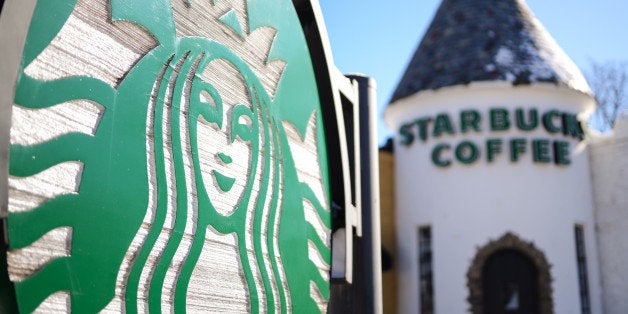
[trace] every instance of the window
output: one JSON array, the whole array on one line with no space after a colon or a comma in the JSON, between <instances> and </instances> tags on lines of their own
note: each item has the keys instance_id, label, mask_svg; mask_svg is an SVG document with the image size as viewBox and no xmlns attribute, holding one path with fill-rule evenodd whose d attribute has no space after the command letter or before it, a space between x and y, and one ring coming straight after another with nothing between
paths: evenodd
<instances>
[{"instance_id":1,"label":"window","mask_svg":"<svg viewBox=\"0 0 628 314\"><path fill-rule=\"evenodd\" d=\"M420 300L420 314L430 314L434 313L433 288L432 254L432 241L431 228L428 226L419 228L419 278Z\"/></svg>"},{"instance_id":2,"label":"window","mask_svg":"<svg viewBox=\"0 0 628 314\"><path fill-rule=\"evenodd\" d=\"M575 232L576 256L578 271L579 286L581 309L581 314L591 314L589 293L588 284L588 276L586 260L585 240L584 235L584 227L581 225L575 225Z\"/></svg>"}]
</instances>

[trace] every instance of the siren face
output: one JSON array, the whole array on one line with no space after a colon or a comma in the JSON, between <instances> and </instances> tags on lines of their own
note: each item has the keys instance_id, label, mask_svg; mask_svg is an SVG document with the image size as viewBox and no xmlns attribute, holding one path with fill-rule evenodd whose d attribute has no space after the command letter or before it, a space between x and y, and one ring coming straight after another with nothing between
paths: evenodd
<instances>
[{"instance_id":1,"label":"siren face","mask_svg":"<svg viewBox=\"0 0 628 314\"><path fill-rule=\"evenodd\" d=\"M243 76L232 64L223 59L212 60L203 72L200 79L195 80L195 90L200 90L198 96L202 106L207 106L215 112L214 119L205 119L202 115L198 121L198 143L203 180L213 206L221 214L226 216L232 214L239 206L250 180L253 149L252 140L256 141L255 146L257 146L257 130L258 121L254 121L253 105ZM228 84L237 84L237 89L226 85L215 73L232 73L232 78ZM207 81L201 80L207 77Z\"/></svg>"}]
</instances>

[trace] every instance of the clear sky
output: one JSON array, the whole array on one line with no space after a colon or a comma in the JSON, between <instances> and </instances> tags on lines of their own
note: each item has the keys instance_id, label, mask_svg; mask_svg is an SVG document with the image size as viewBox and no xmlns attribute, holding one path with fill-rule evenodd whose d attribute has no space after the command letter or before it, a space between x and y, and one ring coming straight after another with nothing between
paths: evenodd
<instances>
[{"instance_id":1,"label":"clear sky","mask_svg":"<svg viewBox=\"0 0 628 314\"><path fill-rule=\"evenodd\" d=\"M344 73L363 73L376 79L378 86L378 103L380 115L379 139L381 143L390 133L383 125L381 114L409 61L438 7L440 0L319 0L326 24L335 62L338 68ZM628 61L628 0L526 0L528 5L549 32L563 49L585 74L589 69L591 60L598 62L615 61Z\"/></svg>"}]
</instances>

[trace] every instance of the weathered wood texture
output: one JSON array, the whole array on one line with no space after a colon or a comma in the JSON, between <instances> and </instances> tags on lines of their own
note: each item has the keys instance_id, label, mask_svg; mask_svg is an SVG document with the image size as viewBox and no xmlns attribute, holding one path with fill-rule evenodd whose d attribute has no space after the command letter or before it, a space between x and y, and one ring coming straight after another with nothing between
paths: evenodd
<instances>
[{"instance_id":1,"label":"weathered wood texture","mask_svg":"<svg viewBox=\"0 0 628 314\"><path fill-rule=\"evenodd\" d=\"M147 106L145 141L148 203L143 221L122 260L117 276L114 296L103 312L121 312L129 304L125 297L127 289L137 289L137 308L141 313L149 309L149 290L161 258L174 235L179 211L186 210L185 229L163 279L161 311L173 312L175 287L199 229L206 227L197 225L199 210L197 185L202 183L217 212L226 217L236 211L245 193L252 201L248 204L244 234L218 232L210 224L204 232L202 251L191 274L186 297L187 309L192 312L248 312L255 301L260 309L268 309L268 294L259 293L257 298L252 300L238 247L245 244L248 254L246 263L253 266L252 280L258 291L270 291L276 310L281 307L279 294L291 294L279 251L272 255L264 245L261 256L255 249L259 236L262 243L277 243L281 210L272 216L270 208L283 208L284 153L289 150L294 159L298 181L311 187L315 200L302 198L306 219L326 248L330 247L330 230L313 203L322 204L327 214L329 209L320 162L320 119L315 111L310 117L304 134L287 120L259 132L257 140L277 142L282 134L277 128L283 127L288 145L279 149L264 145L256 152L251 143L239 136L231 136L231 120L237 106L246 106L250 111L264 110L253 96L246 77L225 59L215 59L196 73L180 73L183 61L166 63L157 78L153 93L160 80L167 84L162 112L158 112L158 100L153 96ZM111 22L109 1L79 0L65 24L51 42L24 70L24 75L42 82L50 82L76 76L94 77L116 90L139 61L159 44L148 30L128 21ZM264 25L250 32L246 1L193 1L191 6L184 1L172 1L177 37L195 36L209 38L227 47L247 63L268 95L273 99L286 64L279 59L267 60L277 31ZM2 83L0 114L0 173L7 175L7 128L12 125L10 139L11 145L34 146L74 133L95 136L107 108L97 102L81 99L63 102L46 108L34 109L10 103L13 91ZM80 194L86 164L80 160L61 162L31 176L8 176L8 212L25 213L38 210L41 205L64 195ZM73 256L73 226L61 226L51 230L31 244L8 252L9 275L12 281L21 282L36 274L55 258ZM213 86L221 97L223 126L200 116L195 126L198 137L196 143L191 140L189 120L190 86L196 78ZM137 286L131 287L128 280L136 259L155 223L159 202L166 204L166 216L156 241L142 269ZM71 292L63 290L51 294L37 307L36 312L66 312L72 309ZM309 258L325 281L329 281L329 265L311 240L307 250ZM21 52L16 48L7 63L11 68L1 68L2 82L14 82ZM250 127L269 123L266 113L253 117L242 115L235 123ZM327 301L312 281L309 293L321 312L326 311ZM201 92L199 101L213 107L219 106L211 94ZM226 192L216 172L234 180ZM165 168L165 189L159 186L159 164ZM184 185L188 193L184 206L181 200L179 185ZM182 90L177 90L178 75L186 75ZM173 132L181 133L181 143L172 143ZM253 221L260 218L263 230L254 230ZM172 93L181 93L181 104L172 100ZM228 15L236 19L228 26L223 19ZM33 1L28 1L21 9L32 10ZM6 19L3 13L2 23L25 23ZM173 121L182 121L178 130L173 130ZM178 157L182 160L182 172L176 168ZM163 152L163 160L157 160L156 150ZM200 168L200 178L196 178L195 166ZM15 2L9 2L4 12L11 9ZM286 310L292 311L289 297ZM200 165L194 165L194 158L199 158ZM23 47L22 39L14 45ZM265 287L265 280L270 282L271 287ZM165 199L157 195L164 191ZM161 135L155 132L160 125Z\"/></svg>"}]
</instances>

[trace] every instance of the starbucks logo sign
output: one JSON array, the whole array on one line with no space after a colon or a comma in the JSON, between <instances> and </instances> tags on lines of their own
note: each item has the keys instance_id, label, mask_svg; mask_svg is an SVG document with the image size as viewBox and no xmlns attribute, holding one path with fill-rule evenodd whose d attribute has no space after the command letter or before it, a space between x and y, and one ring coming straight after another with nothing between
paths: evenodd
<instances>
[{"instance_id":1,"label":"starbucks logo sign","mask_svg":"<svg viewBox=\"0 0 628 314\"><path fill-rule=\"evenodd\" d=\"M38 2L33 14L17 82L12 119L9 174L8 263L21 311L132 312L311 312L324 311L329 297L330 233L331 223L324 134L315 78L305 39L291 1L199 0L59 0Z\"/></svg>"}]
</instances>

